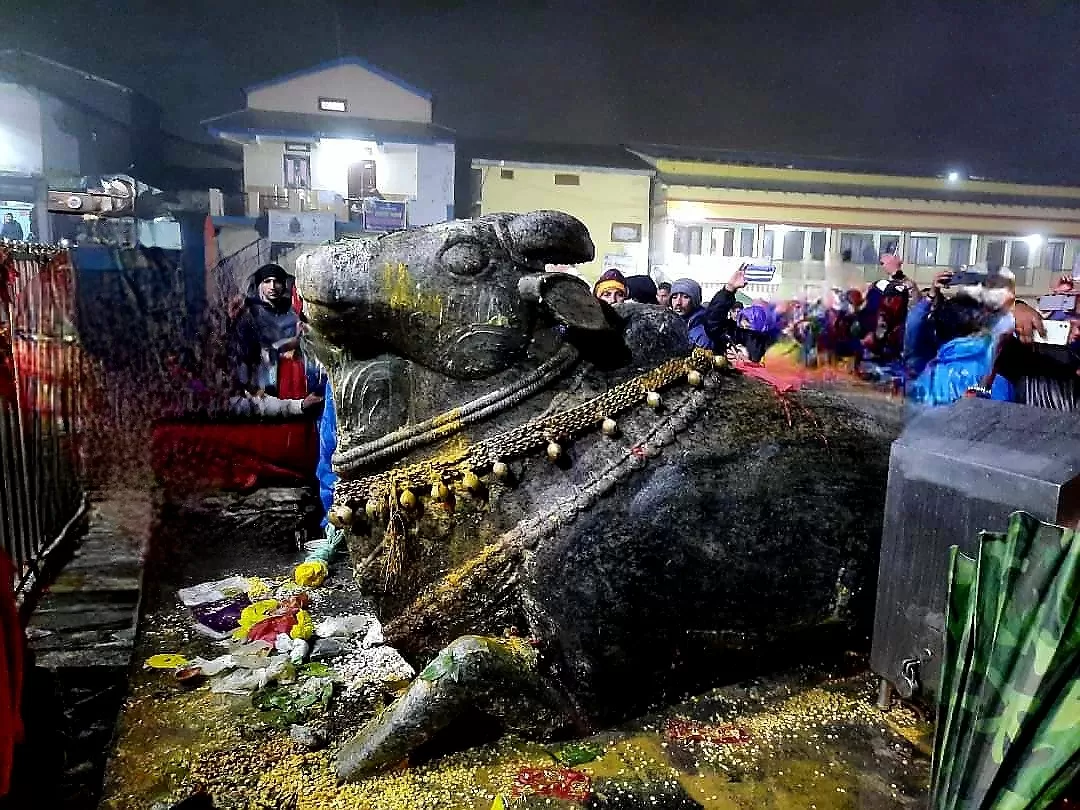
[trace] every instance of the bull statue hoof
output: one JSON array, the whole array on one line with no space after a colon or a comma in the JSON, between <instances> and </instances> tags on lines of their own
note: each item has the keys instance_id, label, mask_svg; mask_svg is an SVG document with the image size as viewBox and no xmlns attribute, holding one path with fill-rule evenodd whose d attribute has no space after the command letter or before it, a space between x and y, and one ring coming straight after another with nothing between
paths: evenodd
<instances>
[{"instance_id":1,"label":"bull statue hoof","mask_svg":"<svg viewBox=\"0 0 1080 810\"><path fill-rule=\"evenodd\" d=\"M739 655L742 675L755 655L822 627L865 630L871 616L891 433L835 396L820 392L785 394L733 372L708 352L690 346L685 322L669 309L630 303L609 307L572 275L543 271L546 265L591 261L594 248L583 224L562 212L542 212L497 214L323 246L298 260L297 279L311 328L310 346L329 372L338 429L336 503L346 508L349 549L362 589L377 602L388 640L414 663L465 659L461 678L419 679L405 697L342 752L341 775L348 779L401 759L480 695L518 690L527 706L561 705L579 729L620 721L709 677L721 681ZM510 626L538 641L536 676L494 641ZM512 730L543 735L526 714L503 712L500 719Z\"/></svg>"},{"instance_id":2,"label":"bull statue hoof","mask_svg":"<svg viewBox=\"0 0 1080 810\"><path fill-rule=\"evenodd\" d=\"M467 710L480 712L534 738L547 737L567 724L568 720L556 694L543 684L537 666L537 653L527 642L516 638L500 639L466 635L447 646L419 675L404 695L353 737L338 753L337 774L341 782L355 781L406 759L420 746L428 742Z\"/></svg>"}]
</instances>

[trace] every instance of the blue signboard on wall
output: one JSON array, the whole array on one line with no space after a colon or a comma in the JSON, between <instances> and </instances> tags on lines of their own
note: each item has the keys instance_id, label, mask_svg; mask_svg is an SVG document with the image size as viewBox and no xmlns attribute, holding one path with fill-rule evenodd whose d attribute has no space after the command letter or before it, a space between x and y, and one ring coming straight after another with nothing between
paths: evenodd
<instances>
[{"instance_id":1,"label":"blue signboard on wall","mask_svg":"<svg viewBox=\"0 0 1080 810\"><path fill-rule=\"evenodd\" d=\"M363 204L364 220L364 229L370 231L386 231L402 229L406 227L406 203L382 200L365 200Z\"/></svg>"}]
</instances>

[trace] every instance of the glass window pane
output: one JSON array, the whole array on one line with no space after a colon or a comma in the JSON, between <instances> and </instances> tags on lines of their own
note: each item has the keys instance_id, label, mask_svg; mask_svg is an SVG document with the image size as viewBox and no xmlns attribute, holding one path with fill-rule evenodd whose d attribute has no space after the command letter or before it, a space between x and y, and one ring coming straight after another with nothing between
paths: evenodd
<instances>
[{"instance_id":1,"label":"glass window pane","mask_svg":"<svg viewBox=\"0 0 1080 810\"><path fill-rule=\"evenodd\" d=\"M875 246L874 235L865 233L841 233L841 250L842 256L850 250L850 260L855 263L862 264L877 265L879 261L879 255Z\"/></svg>"},{"instance_id":2,"label":"glass window pane","mask_svg":"<svg viewBox=\"0 0 1080 810\"><path fill-rule=\"evenodd\" d=\"M1009 266L1012 268L1025 268L1029 265L1030 253L1030 247L1026 241L1020 240L1013 240L1012 243Z\"/></svg>"},{"instance_id":3,"label":"glass window pane","mask_svg":"<svg viewBox=\"0 0 1080 810\"><path fill-rule=\"evenodd\" d=\"M750 228L744 228L740 230L740 251L739 255L743 257L752 257L754 249L754 229Z\"/></svg>"},{"instance_id":4,"label":"glass window pane","mask_svg":"<svg viewBox=\"0 0 1080 810\"><path fill-rule=\"evenodd\" d=\"M703 228L700 226L694 226L690 228L690 254L695 255L701 255L702 249Z\"/></svg>"},{"instance_id":5,"label":"glass window pane","mask_svg":"<svg viewBox=\"0 0 1080 810\"><path fill-rule=\"evenodd\" d=\"M937 243L937 237L912 237L909 246L910 262L917 265L936 265Z\"/></svg>"},{"instance_id":6,"label":"glass window pane","mask_svg":"<svg viewBox=\"0 0 1080 810\"><path fill-rule=\"evenodd\" d=\"M986 260L988 265L992 265L1000 267L1004 264L1005 245L1005 240L990 240L987 244Z\"/></svg>"},{"instance_id":7,"label":"glass window pane","mask_svg":"<svg viewBox=\"0 0 1080 810\"><path fill-rule=\"evenodd\" d=\"M1061 271L1064 266L1064 254L1065 242L1047 242L1044 248L1043 266L1052 271Z\"/></svg>"},{"instance_id":8,"label":"glass window pane","mask_svg":"<svg viewBox=\"0 0 1080 810\"><path fill-rule=\"evenodd\" d=\"M805 232L801 230L796 231L788 231L784 233L782 258L786 261L800 261L803 259L805 236Z\"/></svg>"},{"instance_id":9,"label":"glass window pane","mask_svg":"<svg viewBox=\"0 0 1080 810\"><path fill-rule=\"evenodd\" d=\"M826 231L812 231L810 237L810 259L817 261L823 261L825 257Z\"/></svg>"},{"instance_id":10,"label":"glass window pane","mask_svg":"<svg viewBox=\"0 0 1080 810\"><path fill-rule=\"evenodd\" d=\"M764 235L764 243L762 253L762 257L767 258L773 258L774 253L775 231L767 230Z\"/></svg>"},{"instance_id":11,"label":"glass window pane","mask_svg":"<svg viewBox=\"0 0 1080 810\"><path fill-rule=\"evenodd\" d=\"M723 255L729 257L734 255L734 229L728 229L724 231L723 248Z\"/></svg>"},{"instance_id":12,"label":"glass window pane","mask_svg":"<svg viewBox=\"0 0 1080 810\"><path fill-rule=\"evenodd\" d=\"M971 241L970 237L952 237L950 241L950 251L949 266L956 268L968 265L970 257L970 247Z\"/></svg>"}]
</instances>

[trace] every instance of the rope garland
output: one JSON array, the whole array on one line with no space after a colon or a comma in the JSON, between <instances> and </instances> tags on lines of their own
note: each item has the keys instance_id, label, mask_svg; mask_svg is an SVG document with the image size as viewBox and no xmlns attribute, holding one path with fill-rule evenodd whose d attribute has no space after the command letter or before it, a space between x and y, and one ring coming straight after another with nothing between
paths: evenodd
<instances>
[{"instance_id":1,"label":"rope garland","mask_svg":"<svg viewBox=\"0 0 1080 810\"><path fill-rule=\"evenodd\" d=\"M556 380L578 361L578 353L573 347L565 346L551 358L533 371L511 384L496 390L456 408L343 452L335 453L333 463L337 472L350 472L386 459L403 455L417 448L449 437L467 426L484 420L516 406Z\"/></svg>"},{"instance_id":2,"label":"rope garland","mask_svg":"<svg viewBox=\"0 0 1080 810\"><path fill-rule=\"evenodd\" d=\"M408 509L417 499L412 491L430 488L432 496L444 500L451 496L449 485L455 484L474 491L481 486L478 474L489 470L499 478L506 474L506 461L523 456L546 445L549 458L556 459L562 452L559 443L602 422L606 432L614 430L612 416L643 401L656 409L662 402L658 391L680 380L687 380L694 388L703 384L702 372L726 364L723 357L696 347L690 357L672 359L575 407L530 421L443 458L433 458L411 465L356 479L339 481L335 489L331 519L341 525L351 524L354 508L362 505L372 519L385 514L386 507L393 513L399 505ZM512 399L515 403L527 397L530 386L516 393Z\"/></svg>"}]
</instances>

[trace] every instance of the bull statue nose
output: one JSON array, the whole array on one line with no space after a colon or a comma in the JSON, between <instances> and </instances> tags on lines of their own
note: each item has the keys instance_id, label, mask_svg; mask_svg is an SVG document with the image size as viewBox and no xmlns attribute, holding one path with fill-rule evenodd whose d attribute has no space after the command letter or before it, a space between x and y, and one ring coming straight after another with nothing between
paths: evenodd
<instances>
[{"instance_id":1,"label":"bull statue nose","mask_svg":"<svg viewBox=\"0 0 1080 810\"><path fill-rule=\"evenodd\" d=\"M546 264L577 264L592 261L595 256L595 248L586 226L577 218L562 212L546 210L514 215L505 226L511 252L519 262L533 269L543 270Z\"/></svg>"}]
</instances>

